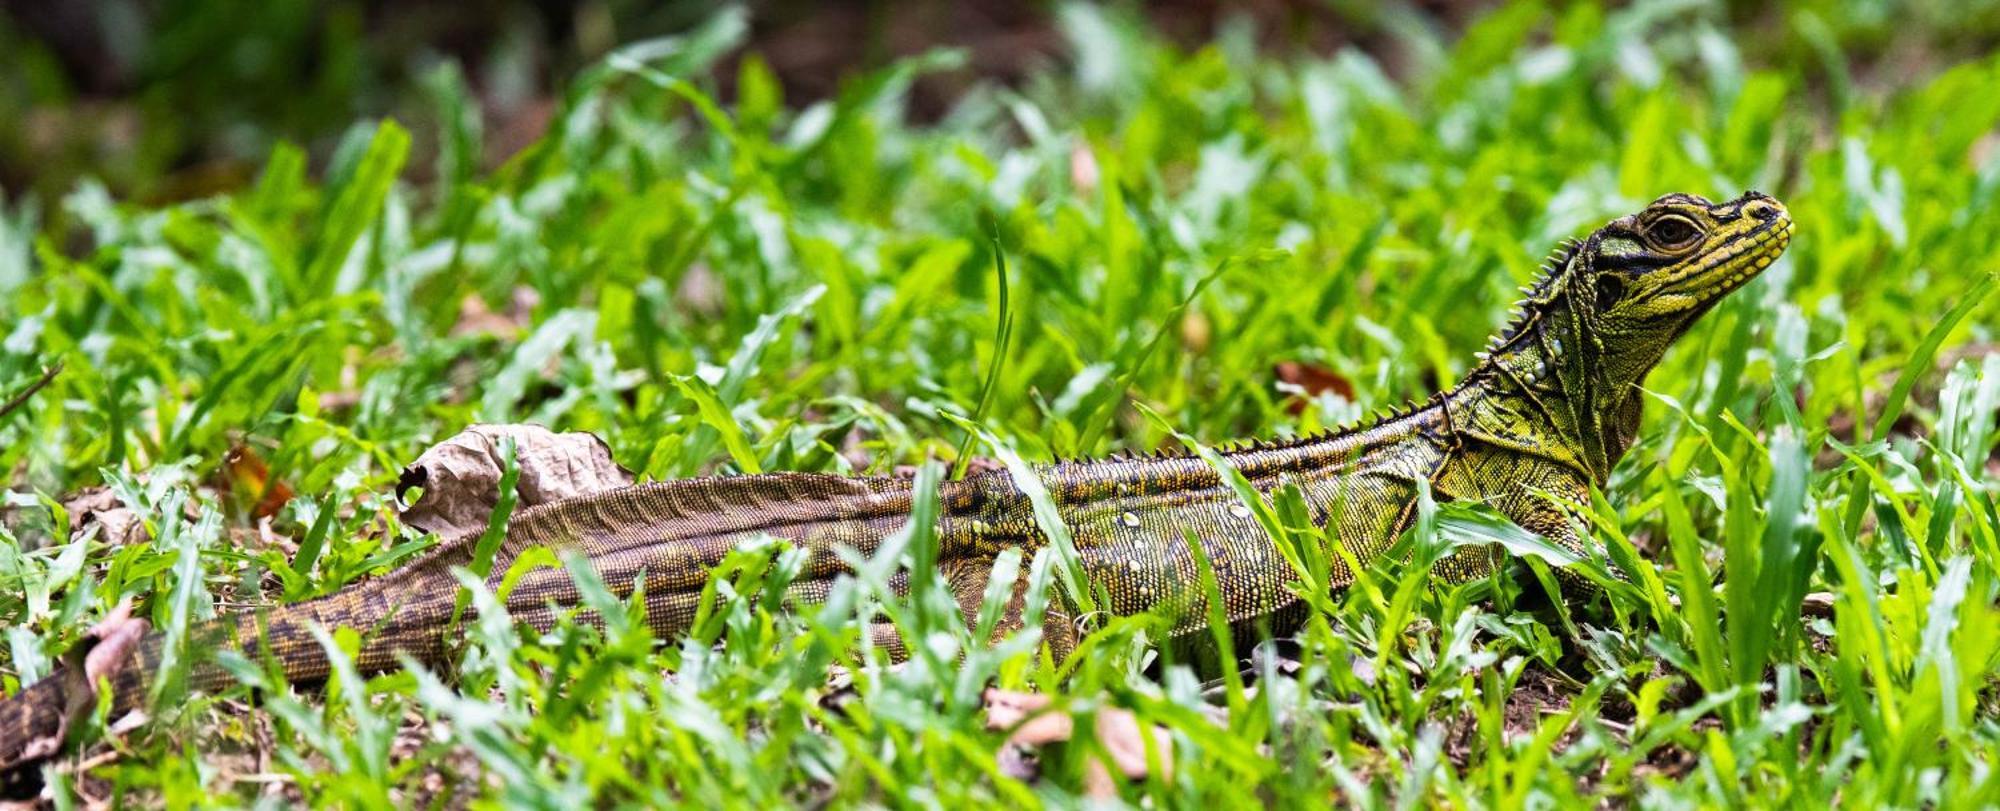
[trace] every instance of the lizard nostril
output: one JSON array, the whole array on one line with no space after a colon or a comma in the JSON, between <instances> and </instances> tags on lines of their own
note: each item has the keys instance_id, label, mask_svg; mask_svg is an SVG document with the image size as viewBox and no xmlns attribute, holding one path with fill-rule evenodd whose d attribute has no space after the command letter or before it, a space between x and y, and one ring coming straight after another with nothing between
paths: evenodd
<instances>
[{"instance_id":1,"label":"lizard nostril","mask_svg":"<svg viewBox=\"0 0 2000 811\"><path fill-rule=\"evenodd\" d=\"M1769 222L1778 218L1780 211L1778 206L1767 200L1754 200L1744 204L1741 213L1758 221Z\"/></svg>"}]
</instances>

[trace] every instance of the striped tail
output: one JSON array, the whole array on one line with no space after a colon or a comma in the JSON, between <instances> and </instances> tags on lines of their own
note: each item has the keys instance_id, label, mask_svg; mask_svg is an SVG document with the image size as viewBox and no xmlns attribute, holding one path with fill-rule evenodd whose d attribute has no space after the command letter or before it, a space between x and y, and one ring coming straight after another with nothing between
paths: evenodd
<instances>
[{"instance_id":1,"label":"striped tail","mask_svg":"<svg viewBox=\"0 0 2000 811\"><path fill-rule=\"evenodd\" d=\"M513 516L487 582L496 587L515 558L534 545L582 553L615 595L628 596L643 576L650 627L664 639L685 632L693 620L709 571L743 541L763 535L786 539L811 553L793 596L822 597L835 576L846 570L837 549L847 548L868 556L909 520L912 483L903 479L781 473L647 484L538 506ZM477 533L452 539L400 570L319 599L204 624L195 631L207 651L232 645L254 658L276 662L292 683L322 682L331 671L326 653L309 628L353 627L364 640L354 663L365 674L395 669L404 654L429 663L444 657L459 588L450 568L471 562ZM67 714L89 686L60 670L0 703L0 775L49 757L48 740L63 736ZM507 609L516 620L544 630L580 598L567 571L543 568L522 576L508 596ZM141 705L161 661L162 641L157 633L144 639L112 674L114 718ZM983 581L993 552L991 537L971 544L950 530L954 520L948 514L941 527L948 578ZM192 662L188 686L210 691L227 687L234 681L211 660ZM980 488L961 488L947 484L946 512L952 512L951 492L976 495ZM960 499L959 510L975 507Z\"/></svg>"},{"instance_id":2,"label":"striped tail","mask_svg":"<svg viewBox=\"0 0 2000 811\"><path fill-rule=\"evenodd\" d=\"M234 685L235 681L214 659L212 651L233 648L256 658L264 645L287 679L304 683L319 681L329 672L329 659L307 629L316 624L331 628L346 625L365 630L381 616L367 612L352 595L369 589L365 585L337 594L306 602L191 625L183 649L187 657L186 688L208 693ZM74 663L60 668L11 697L0 701L0 786L19 778L20 772L58 753L71 725L96 709L100 686L91 683ZM145 707L154 683L167 660L167 636L153 631L134 642L120 660L108 663L99 675L110 696L110 718L114 721ZM385 660L395 661L391 652Z\"/></svg>"}]
</instances>

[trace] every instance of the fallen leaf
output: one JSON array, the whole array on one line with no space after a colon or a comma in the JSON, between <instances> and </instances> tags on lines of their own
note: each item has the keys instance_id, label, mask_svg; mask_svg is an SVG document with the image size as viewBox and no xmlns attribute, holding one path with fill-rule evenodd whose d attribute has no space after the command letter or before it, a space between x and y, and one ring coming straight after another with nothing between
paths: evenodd
<instances>
[{"instance_id":1,"label":"fallen leaf","mask_svg":"<svg viewBox=\"0 0 2000 811\"><path fill-rule=\"evenodd\" d=\"M477 293L469 293L462 299L458 317L448 333L454 337L481 336L493 336L511 339L519 330L510 319L493 311Z\"/></svg>"},{"instance_id":2,"label":"fallen leaf","mask_svg":"<svg viewBox=\"0 0 2000 811\"><path fill-rule=\"evenodd\" d=\"M1281 361L1273 365L1273 372L1280 385L1280 390L1292 394L1286 404L1287 412L1295 416L1303 413L1310 402L1325 393L1332 392L1351 402L1355 399L1356 391L1352 382L1342 375L1322 365L1292 361Z\"/></svg>"},{"instance_id":3,"label":"fallen leaf","mask_svg":"<svg viewBox=\"0 0 2000 811\"><path fill-rule=\"evenodd\" d=\"M71 540L95 536L112 546L125 546L145 541L148 537L145 527L137 513L126 506L113 490L104 486L93 486L80 489L63 499L62 503L70 518Z\"/></svg>"},{"instance_id":4,"label":"fallen leaf","mask_svg":"<svg viewBox=\"0 0 2000 811\"><path fill-rule=\"evenodd\" d=\"M500 442L509 436L514 440L520 473L517 485L517 509L633 485L633 474L613 461L607 443L588 432L556 433L535 425L474 425L425 451L418 459L403 469L395 490L400 501L413 488L423 488L422 498L402 510L403 523L421 530L449 536L485 528L499 497L498 491L503 469Z\"/></svg>"},{"instance_id":5,"label":"fallen leaf","mask_svg":"<svg viewBox=\"0 0 2000 811\"><path fill-rule=\"evenodd\" d=\"M989 729L1009 730L1008 741L1012 747L1034 747L1069 740L1074 736L1074 718L1070 713L1050 710L1051 699L1048 695L988 689L983 695ZM1131 711L1104 706L1095 712L1094 733L1114 765L1126 779L1140 779L1148 774L1146 751L1148 734L1163 768L1162 779L1172 779L1173 741L1167 730L1158 726L1143 728ZM1102 761L1091 760L1084 789L1087 796L1098 798L1116 797L1116 786ZM1002 754L1002 769L1022 779L1033 779L1033 773L1022 766L1017 754Z\"/></svg>"},{"instance_id":6,"label":"fallen leaf","mask_svg":"<svg viewBox=\"0 0 2000 811\"><path fill-rule=\"evenodd\" d=\"M293 498L294 492L285 482L271 479L267 465L254 448L238 443L225 455L223 469L229 488L246 502L253 503L251 513L253 517L261 519L274 516Z\"/></svg>"},{"instance_id":7,"label":"fallen leaf","mask_svg":"<svg viewBox=\"0 0 2000 811\"><path fill-rule=\"evenodd\" d=\"M557 101L545 94L526 99L501 101L487 100L487 106L498 119L491 136L487 138L483 157L486 167L497 167L506 160L540 141L559 108Z\"/></svg>"},{"instance_id":8,"label":"fallen leaf","mask_svg":"<svg viewBox=\"0 0 2000 811\"><path fill-rule=\"evenodd\" d=\"M131 601L127 599L121 601L111 612L86 632L84 640L63 655L64 668L48 678L61 679L58 697L63 709L53 732L30 740L15 761L4 765L9 772L16 772L57 755L77 722L93 712L98 702L98 692L100 681L112 681L149 628L147 621L132 616Z\"/></svg>"},{"instance_id":9,"label":"fallen leaf","mask_svg":"<svg viewBox=\"0 0 2000 811\"><path fill-rule=\"evenodd\" d=\"M493 311L478 293L468 293L461 302L459 317L449 332L452 337L487 336L510 339L526 331L532 324L532 312L540 300L539 293L529 286L518 286L511 292L507 312L501 313Z\"/></svg>"},{"instance_id":10,"label":"fallen leaf","mask_svg":"<svg viewBox=\"0 0 2000 811\"><path fill-rule=\"evenodd\" d=\"M93 641L84 653L83 671L90 684L95 685L99 680L112 678L138 642L143 638L149 627L145 619L132 617L131 603L129 598L120 602L109 614L90 629L85 635Z\"/></svg>"}]
</instances>

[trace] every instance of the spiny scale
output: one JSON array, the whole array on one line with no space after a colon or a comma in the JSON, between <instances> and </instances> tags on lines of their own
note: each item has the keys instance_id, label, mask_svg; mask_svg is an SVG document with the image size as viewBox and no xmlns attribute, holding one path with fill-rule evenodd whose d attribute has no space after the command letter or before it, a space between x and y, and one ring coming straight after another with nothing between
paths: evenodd
<instances>
[{"instance_id":1,"label":"spiny scale","mask_svg":"<svg viewBox=\"0 0 2000 811\"><path fill-rule=\"evenodd\" d=\"M1544 304L1582 248L1582 243L1574 239L1565 239L1548 256L1541 265L1542 274L1532 283L1521 288L1522 298L1512 306L1506 325L1487 342L1485 349L1487 354L1498 352L1520 336L1533 315L1533 308Z\"/></svg>"}]
</instances>

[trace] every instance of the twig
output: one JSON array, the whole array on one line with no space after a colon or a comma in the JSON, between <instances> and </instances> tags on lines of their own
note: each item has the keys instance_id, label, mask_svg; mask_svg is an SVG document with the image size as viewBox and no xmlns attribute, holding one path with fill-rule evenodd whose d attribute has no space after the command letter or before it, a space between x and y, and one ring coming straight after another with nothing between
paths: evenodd
<instances>
[{"instance_id":1,"label":"twig","mask_svg":"<svg viewBox=\"0 0 2000 811\"><path fill-rule=\"evenodd\" d=\"M39 378L27 388L7 401L4 405L0 405L0 420L5 418L24 405L31 398L50 383L63 370L64 364L61 360L45 368Z\"/></svg>"}]
</instances>

